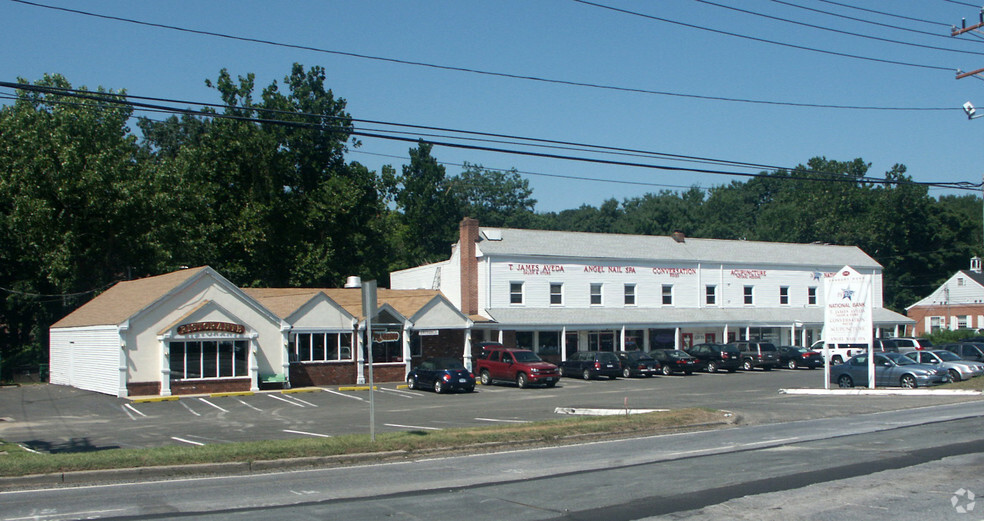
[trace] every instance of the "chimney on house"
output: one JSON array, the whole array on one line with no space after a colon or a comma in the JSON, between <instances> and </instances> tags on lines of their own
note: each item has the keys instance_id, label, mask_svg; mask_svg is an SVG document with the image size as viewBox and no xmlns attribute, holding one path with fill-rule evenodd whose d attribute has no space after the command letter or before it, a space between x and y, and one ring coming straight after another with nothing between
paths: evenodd
<instances>
[{"instance_id":1,"label":"chimney on house","mask_svg":"<svg viewBox=\"0 0 984 521\"><path fill-rule=\"evenodd\" d=\"M461 311L466 315L473 315L478 314L478 261L476 255L476 245L479 239L479 221L466 216L459 224L459 238Z\"/></svg>"},{"instance_id":2,"label":"chimney on house","mask_svg":"<svg viewBox=\"0 0 984 521\"><path fill-rule=\"evenodd\" d=\"M685 233L679 230L677 230L673 232L671 236L676 242L680 243L684 243L685 241Z\"/></svg>"},{"instance_id":3,"label":"chimney on house","mask_svg":"<svg viewBox=\"0 0 984 521\"><path fill-rule=\"evenodd\" d=\"M980 257L975 256L971 259L970 266L970 270L976 273L982 273L982 261Z\"/></svg>"}]
</instances>

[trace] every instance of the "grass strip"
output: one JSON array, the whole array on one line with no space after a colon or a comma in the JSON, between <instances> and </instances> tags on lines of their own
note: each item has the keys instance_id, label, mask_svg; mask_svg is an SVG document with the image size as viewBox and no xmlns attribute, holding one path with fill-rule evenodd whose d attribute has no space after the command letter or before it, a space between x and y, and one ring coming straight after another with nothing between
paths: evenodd
<instances>
[{"instance_id":1,"label":"grass strip","mask_svg":"<svg viewBox=\"0 0 984 521\"><path fill-rule=\"evenodd\" d=\"M415 430L377 434L375 443L367 434L344 435L328 438L314 438L214 444L192 447L181 445L140 449L111 449L86 452L49 454L28 451L16 444L0 441L0 476L20 476L60 472L213 463L262 461L281 459L401 451L409 454L439 450L459 450L481 446L488 450L498 444L521 442L527 444L550 443L571 443L587 436L612 436L643 435L678 431L682 429L707 429L724 425L728 419L724 412L701 408L691 408L644 414L597 417L575 417L539 422L431 431Z\"/></svg>"}]
</instances>

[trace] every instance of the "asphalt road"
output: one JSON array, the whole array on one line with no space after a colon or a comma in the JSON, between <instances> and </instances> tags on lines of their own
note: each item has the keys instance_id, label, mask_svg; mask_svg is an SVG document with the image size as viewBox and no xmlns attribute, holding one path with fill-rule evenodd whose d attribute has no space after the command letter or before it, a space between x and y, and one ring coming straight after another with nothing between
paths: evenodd
<instances>
[{"instance_id":1,"label":"asphalt road","mask_svg":"<svg viewBox=\"0 0 984 521\"><path fill-rule=\"evenodd\" d=\"M983 492L984 400L974 402L778 423L741 426L729 429L548 448L353 467L252 475L0 493L0 520L121 519L344 519L348 520L405 519L539 520L554 519L784 519L854 520L899 519L979 519L984 516L959 512L955 507L973 508L966 494L957 496L958 490Z\"/></svg>"},{"instance_id":2,"label":"asphalt road","mask_svg":"<svg viewBox=\"0 0 984 521\"><path fill-rule=\"evenodd\" d=\"M247 396L188 396L172 401L141 403L61 386L29 385L0 388L0 438L43 452L69 452L185 444L203 444L255 440L329 436L369 432L369 392L327 388L295 393L265 392ZM745 425L848 416L874 412L977 400L973 397L795 396L780 394L778 389L822 387L822 370L762 371L591 381L565 379L555 388L518 389L514 386L479 386L476 393L445 395L396 388L397 384L383 384L374 394L377 431L438 429L558 418L557 407L646 408L707 407L735 412Z\"/></svg>"}]
</instances>

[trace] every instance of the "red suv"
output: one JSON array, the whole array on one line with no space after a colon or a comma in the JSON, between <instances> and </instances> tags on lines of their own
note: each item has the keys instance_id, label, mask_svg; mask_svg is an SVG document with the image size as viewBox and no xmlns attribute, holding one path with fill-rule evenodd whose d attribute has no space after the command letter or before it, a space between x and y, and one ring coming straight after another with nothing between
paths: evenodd
<instances>
[{"instance_id":1,"label":"red suv","mask_svg":"<svg viewBox=\"0 0 984 521\"><path fill-rule=\"evenodd\" d=\"M474 372L479 375L480 380L483 385L488 385L495 381L505 381L514 382L521 388L525 388L531 384L544 384L548 387L553 387L558 382L560 377L557 366L542 360L533 351L522 349L506 348L502 344L494 343L481 343L482 351L475 362Z\"/></svg>"}]
</instances>

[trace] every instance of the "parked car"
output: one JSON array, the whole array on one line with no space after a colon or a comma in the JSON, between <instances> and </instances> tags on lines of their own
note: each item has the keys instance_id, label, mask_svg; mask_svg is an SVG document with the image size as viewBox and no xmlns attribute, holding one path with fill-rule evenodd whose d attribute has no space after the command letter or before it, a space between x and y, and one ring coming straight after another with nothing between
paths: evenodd
<instances>
[{"instance_id":1,"label":"parked car","mask_svg":"<svg viewBox=\"0 0 984 521\"><path fill-rule=\"evenodd\" d=\"M474 374L467 370L460 360L449 358L433 358L424 360L409 372L406 379L410 389L432 389L437 393L459 391L470 392L474 391L476 383Z\"/></svg>"},{"instance_id":2,"label":"parked car","mask_svg":"<svg viewBox=\"0 0 984 521\"><path fill-rule=\"evenodd\" d=\"M603 376L613 379L622 374L621 364L614 352L590 351L579 351L571 355L565 360L560 363L560 375L570 377L580 377L587 380Z\"/></svg>"},{"instance_id":3,"label":"parked car","mask_svg":"<svg viewBox=\"0 0 984 521\"><path fill-rule=\"evenodd\" d=\"M482 351L476 360L474 369L483 385L489 385L496 381L505 381L514 382L521 388L525 388L531 384L543 384L551 388L559 381L560 377L557 366L543 360L531 350L507 348L497 343L481 343Z\"/></svg>"},{"instance_id":4,"label":"parked car","mask_svg":"<svg viewBox=\"0 0 984 521\"><path fill-rule=\"evenodd\" d=\"M877 353L875 357L875 386L898 386L906 388L922 387L944 383L950 381L947 372L930 365L918 364L910 358L898 353ZM844 363L830 368L830 381L841 387L868 386L868 355L864 353L853 357Z\"/></svg>"},{"instance_id":5,"label":"parked car","mask_svg":"<svg viewBox=\"0 0 984 521\"><path fill-rule=\"evenodd\" d=\"M722 344L706 343L693 346L684 350L698 360L697 364L711 374L723 369L729 372L735 372L741 364L741 353L736 347Z\"/></svg>"},{"instance_id":6,"label":"parked car","mask_svg":"<svg viewBox=\"0 0 984 521\"><path fill-rule=\"evenodd\" d=\"M620 351L616 353L619 359L622 369L622 376L626 378L639 376L642 377L657 375L660 369L660 363L648 353L638 350Z\"/></svg>"},{"instance_id":7,"label":"parked car","mask_svg":"<svg viewBox=\"0 0 984 521\"><path fill-rule=\"evenodd\" d=\"M984 373L984 363L973 361L964 360L954 353L946 350L937 350L933 351L912 351L904 355L919 363L932 365L946 370L951 381L959 381L978 376Z\"/></svg>"},{"instance_id":8,"label":"parked car","mask_svg":"<svg viewBox=\"0 0 984 521\"><path fill-rule=\"evenodd\" d=\"M954 353L964 360L980 361L984 361L984 344L970 343L963 342L963 343L946 344L940 347L943 349Z\"/></svg>"},{"instance_id":9,"label":"parked car","mask_svg":"<svg viewBox=\"0 0 984 521\"><path fill-rule=\"evenodd\" d=\"M785 367L791 369L796 369L800 367L805 367L811 369L823 366L823 359L820 353L804 347L794 346L778 346L778 351L779 367Z\"/></svg>"},{"instance_id":10,"label":"parked car","mask_svg":"<svg viewBox=\"0 0 984 521\"><path fill-rule=\"evenodd\" d=\"M741 353L741 362L743 370L750 371L756 367L760 367L766 371L770 370L779 365L777 347L773 344L768 342L750 341L738 341L728 344L735 346Z\"/></svg>"},{"instance_id":11,"label":"parked car","mask_svg":"<svg viewBox=\"0 0 984 521\"><path fill-rule=\"evenodd\" d=\"M906 352L916 350L926 350L934 347L932 343L928 339L911 337L899 337L897 338L893 338L885 339L892 341L897 348L897 352Z\"/></svg>"},{"instance_id":12,"label":"parked car","mask_svg":"<svg viewBox=\"0 0 984 521\"><path fill-rule=\"evenodd\" d=\"M682 350L672 349L657 349L650 352L650 355L660 363L660 370L663 375L670 375L674 373L683 373L690 376L697 368L697 359Z\"/></svg>"},{"instance_id":13,"label":"parked car","mask_svg":"<svg viewBox=\"0 0 984 521\"><path fill-rule=\"evenodd\" d=\"M841 364L848 359L858 354L862 354L867 352L867 344L843 343L845 344L827 344L829 361L833 365ZM821 340L812 344L810 349L819 353L823 358L824 342Z\"/></svg>"}]
</instances>

